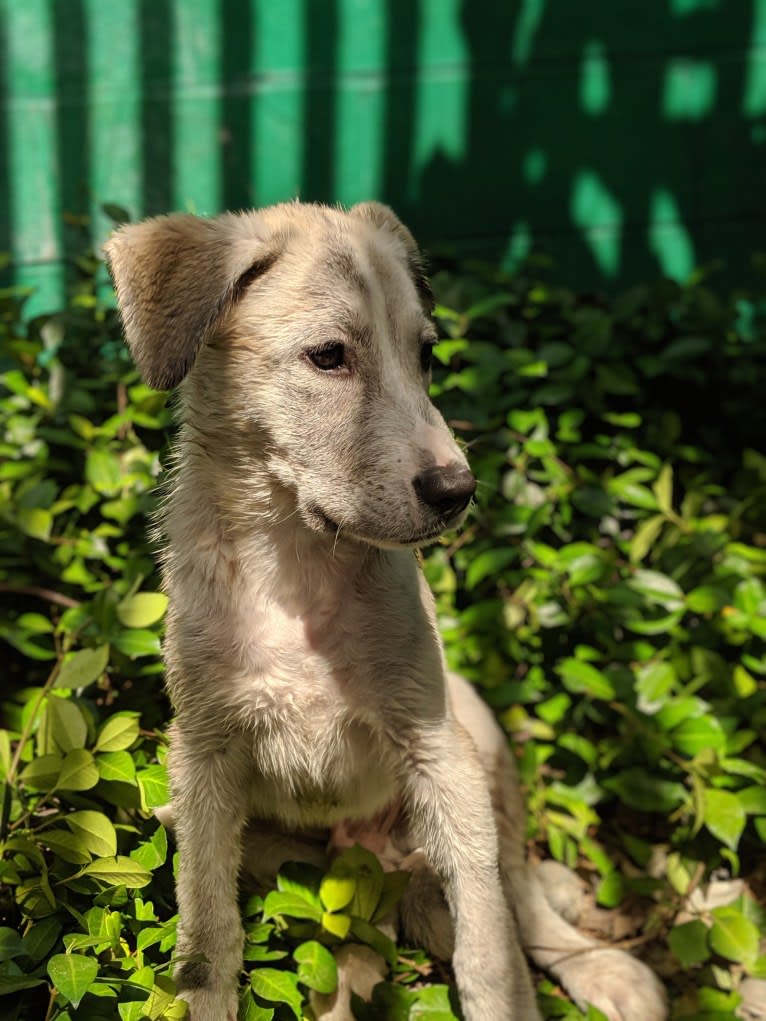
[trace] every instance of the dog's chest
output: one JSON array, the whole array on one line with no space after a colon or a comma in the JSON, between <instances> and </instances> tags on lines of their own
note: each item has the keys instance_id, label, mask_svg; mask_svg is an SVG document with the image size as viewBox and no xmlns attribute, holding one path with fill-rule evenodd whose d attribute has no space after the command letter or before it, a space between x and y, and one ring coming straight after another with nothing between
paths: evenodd
<instances>
[{"instance_id":1,"label":"dog's chest","mask_svg":"<svg viewBox=\"0 0 766 1021\"><path fill-rule=\"evenodd\" d=\"M294 825L328 824L337 819L370 817L394 800L399 792L394 765L399 760L390 733L390 703L412 676L412 648L406 635L388 634L388 641L370 641L371 620L348 604L342 612L318 612L299 617L271 613L269 628L256 627L247 647L245 661L250 668L240 673L234 692L237 716L251 738L255 770L251 796L253 814L274 815Z\"/></svg>"},{"instance_id":2,"label":"dog's chest","mask_svg":"<svg viewBox=\"0 0 766 1021\"><path fill-rule=\"evenodd\" d=\"M309 580L303 589L293 583L287 596L276 588L267 591L257 582L227 591L226 612L208 614L212 600L200 599L197 589L191 602L176 608L168 634L170 651L187 665L172 692L179 705L189 706L192 682L199 696L192 709L202 726L214 727L242 738L252 755L251 811L254 815L275 816L292 825L330 824L341 819L368 819L388 806L400 794L398 780L409 728L433 724L444 704L442 661L427 590L421 585L414 558L406 556L381 560L379 569L363 578Z\"/></svg>"}]
</instances>

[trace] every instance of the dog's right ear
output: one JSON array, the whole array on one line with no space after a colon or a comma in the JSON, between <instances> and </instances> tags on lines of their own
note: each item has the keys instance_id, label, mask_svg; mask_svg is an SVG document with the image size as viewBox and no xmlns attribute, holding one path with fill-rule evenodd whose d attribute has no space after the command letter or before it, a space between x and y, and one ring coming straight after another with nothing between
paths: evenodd
<instances>
[{"instance_id":1,"label":"dog's right ear","mask_svg":"<svg viewBox=\"0 0 766 1021\"><path fill-rule=\"evenodd\" d=\"M154 389L168 389L181 381L191 368L200 349L250 281L267 270L277 257L277 250L258 235L258 219L253 215L227 215L213 220L187 214L171 214L124 226L109 239L104 249L115 285L127 342L143 379Z\"/></svg>"}]
</instances>

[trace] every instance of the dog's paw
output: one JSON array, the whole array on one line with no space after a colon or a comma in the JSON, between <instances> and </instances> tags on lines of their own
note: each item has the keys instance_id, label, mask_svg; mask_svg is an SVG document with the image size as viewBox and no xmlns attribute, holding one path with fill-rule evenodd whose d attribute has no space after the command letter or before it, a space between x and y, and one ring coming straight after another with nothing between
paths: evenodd
<instances>
[{"instance_id":1,"label":"dog's paw","mask_svg":"<svg viewBox=\"0 0 766 1021\"><path fill-rule=\"evenodd\" d=\"M569 994L583 1010L589 1003L600 1009L610 1021L663 1021L667 1016L667 1003L665 991L658 979L648 967L625 952L611 949L597 949L584 953L575 953L555 964L551 969Z\"/></svg>"},{"instance_id":2,"label":"dog's paw","mask_svg":"<svg viewBox=\"0 0 766 1021\"><path fill-rule=\"evenodd\" d=\"M542 885L547 900L557 913L572 925L576 925L582 915L585 901L585 893L582 882L574 872L557 861L550 859L541 862L535 869L536 874Z\"/></svg>"},{"instance_id":3,"label":"dog's paw","mask_svg":"<svg viewBox=\"0 0 766 1021\"><path fill-rule=\"evenodd\" d=\"M196 989L184 989L177 995L188 1004L188 1011L185 1021L237 1021L238 1009L236 994L228 994L218 990L203 988Z\"/></svg>"}]
</instances>

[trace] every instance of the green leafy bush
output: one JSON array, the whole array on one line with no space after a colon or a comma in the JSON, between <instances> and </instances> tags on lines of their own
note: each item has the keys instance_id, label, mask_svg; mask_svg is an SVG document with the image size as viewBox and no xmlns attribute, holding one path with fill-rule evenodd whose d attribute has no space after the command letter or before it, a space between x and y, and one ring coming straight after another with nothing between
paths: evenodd
<instances>
[{"instance_id":1,"label":"green leafy bush","mask_svg":"<svg viewBox=\"0 0 766 1021\"><path fill-rule=\"evenodd\" d=\"M635 288L611 301L578 295L545 282L546 267L532 266L510 278L476 265L436 275L437 317L447 337L437 350L436 400L467 445L480 482L475 513L461 534L426 552L425 570L437 597L450 662L478 684L515 741L528 794L530 850L575 866L622 927L670 984L674 1018L733 1018L743 976L766 977L763 861L766 838L766 520L766 406L762 401L766 302L743 294L724 302L700 280ZM175 922L173 858L165 831L150 813L166 799L164 727L170 711L161 692L159 645L165 608L146 535L170 419L165 398L142 385L128 360L98 261L87 255L78 262L69 305L55 316L23 322L23 294L0 292L0 589L5 657L1 729L0 1016L19 1019L182 1018L170 976ZM373 945L392 968L372 1007L357 1006L360 1019L452 1018L446 971L419 952L397 949L376 927L400 887L357 850L322 876L307 867L286 869L275 891L243 902L247 936L242 1012L248 1021L302 1017L311 994L334 986L333 948L350 937ZM541 1002L548 1017L581 1016L548 981L540 979Z\"/></svg>"}]
</instances>

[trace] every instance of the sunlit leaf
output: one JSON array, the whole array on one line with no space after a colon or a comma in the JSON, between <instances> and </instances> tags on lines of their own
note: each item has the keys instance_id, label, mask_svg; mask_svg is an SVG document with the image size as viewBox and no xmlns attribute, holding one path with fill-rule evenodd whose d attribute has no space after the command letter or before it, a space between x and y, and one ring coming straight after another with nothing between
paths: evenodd
<instances>
[{"instance_id":1,"label":"sunlit leaf","mask_svg":"<svg viewBox=\"0 0 766 1021\"><path fill-rule=\"evenodd\" d=\"M98 964L97 959L79 954L55 954L48 962L47 970L53 984L59 991L74 1007L78 1007L89 986L95 978L98 972Z\"/></svg>"}]
</instances>

